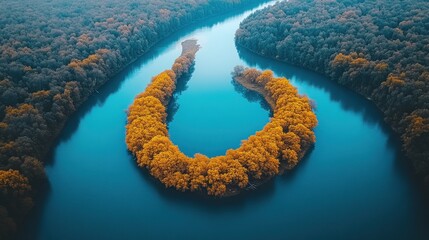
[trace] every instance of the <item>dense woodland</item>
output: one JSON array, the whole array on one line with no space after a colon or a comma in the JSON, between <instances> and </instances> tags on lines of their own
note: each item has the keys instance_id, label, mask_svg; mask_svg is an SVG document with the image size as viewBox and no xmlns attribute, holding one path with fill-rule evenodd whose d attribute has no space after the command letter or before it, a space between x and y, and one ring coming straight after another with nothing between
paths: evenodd
<instances>
[{"instance_id":1,"label":"dense woodland","mask_svg":"<svg viewBox=\"0 0 429 240\"><path fill-rule=\"evenodd\" d=\"M268 124L260 131L243 142L239 148L227 151L225 155L211 158L201 154L197 154L193 157L186 156L169 138L166 122L168 105L176 88L177 81L181 81L180 77L190 73L198 47L184 52L175 62L171 70L167 70L154 77L144 92L138 95L129 109L126 137L127 148L136 156L139 167L148 168L151 175L158 179L167 187L171 187L183 191L198 191L217 196L226 196L238 193L242 189L248 186L249 182L262 182L280 173L283 168L293 168L315 141L313 129L317 124L316 117L312 110L311 102L307 97L299 95L296 89L285 78L275 78L271 71L260 72L255 69L245 69L238 66L233 73L234 79L245 87L261 93L272 107L273 115Z\"/></svg>"},{"instance_id":2,"label":"dense woodland","mask_svg":"<svg viewBox=\"0 0 429 240\"><path fill-rule=\"evenodd\" d=\"M153 45L174 31L197 20L225 12L249 4L256 4L262 0L144 0L69 1L63 0L24 0L22 1L1 1L0 6L0 151L0 239L7 239L16 229L16 225L34 204L32 198L40 183L44 182L45 176L42 161L50 145L69 115L75 111L77 107L101 85L126 65L147 51Z\"/></svg>"},{"instance_id":3,"label":"dense woodland","mask_svg":"<svg viewBox=\"0 0 429 240\"><path fill-rule=\"evenodd\" d=\"M412 161L418 175L422 177L429 189L429 14L429 2L424 0L367 0L293 0L281 2L253 14L242 22L236 34L237 44L265 56L292 63L324 74L341 84L371 99L385 115L385 119L401 137L404 151Z\"/></svg>"}]
</instances>

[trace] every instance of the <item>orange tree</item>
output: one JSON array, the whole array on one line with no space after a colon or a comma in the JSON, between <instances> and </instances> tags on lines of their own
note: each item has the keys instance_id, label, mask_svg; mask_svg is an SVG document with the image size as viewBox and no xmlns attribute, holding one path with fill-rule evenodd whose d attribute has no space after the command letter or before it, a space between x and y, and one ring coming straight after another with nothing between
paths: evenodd
<instances>
[{"instance_id":1,"label":"orange tree","mask_svg":"<svg viewBox=\"0 0 429 240\"><path fill-rule=\"evenodd\" d=\"M236 67L233 73L234 79L245 87L261 93L270 105L273 112L273 116L263 129L243 142L239 148L228 150L225 155L211 158L201 154L197 154L193 157L188 157L169 139L166 121L166 108L174 92L178 76L189 73L194 61L195 55L198 49L197 41L183 42L184 50L180 56L173 65L172 70L167 70L154 77L144 92L138 95L129 109L126 137L126 141L128 148L135 156L140 167L148 169L151 175L158 179L167 187L172 187L182 191L201 191L211 195L220 196L231 195L237 193L251 182L262 182L280 173L282 169L291 169L296 165L315 140L313 129L318 123L310 101L307 97L299 95L296 88L291 85L287 79L274 77L271 71L261 72L255 69L245 69L241 67Z\"/></svg>"}]
</instances>

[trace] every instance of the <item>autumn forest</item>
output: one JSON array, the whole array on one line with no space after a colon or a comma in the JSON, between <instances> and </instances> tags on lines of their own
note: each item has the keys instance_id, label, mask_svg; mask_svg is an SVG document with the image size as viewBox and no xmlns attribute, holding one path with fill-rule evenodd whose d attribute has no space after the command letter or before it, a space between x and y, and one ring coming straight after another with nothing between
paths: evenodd
<instances>
[{"instance_id":1,"label":"autumn forest","mask_svg":"<svg viewBox=\"0 0 429 240\"><path fill-rule=\"evenodd\" d=\"M325 74L340 84L352 89L373 101L384 114L385 119L401 137L404 150L412 162L417 173L429 188L429 31L429 2L420 0L390 1L381 0L371 1L354 0L338 1L321 1L313 0L301 1L294 0L281 2L254 14L241 23L236 33L236 43L262 55L288 62Z\"/></svg>"},{"instance_id":2,"label":"autumn forest","mask_svg":"<svg viewBox=\"0 0 429 240\"><path fill-rule=\"evenodd\" d=\"M151 0L34 0L0 1L0 239L214 239L429 239L429 209L429 2L425 0Z\"/></svg>"},{"instance_id":3,"label":"autumn forest","mask_svg":"<svg viewBox=\"0 0 429 240\"><path fill-rule=\"evenodd\" d=\"M20 222L33 205L32 196L37 192L38 186L46 180L42 162L54 139L63 126L68 116L99 87L126 65L149 50L153 45L173 32L197 20L238 8L246 4L254 4L261 1L254 0L188 1L166 1L152 0L143 2L130 0L122 1L113 0L103 1L93 1L38 0L34 1L2 1L0 9L0 42L1 46L0 65L0 223L0 236L5 237L16 230L16 221Z\"/></svg>"},{"instance_id":4,"label":"autumn forest","mask_svg":"<svg viewBox=\"0 0 429 240\"><path fill-rule=\"evenodd\" d=\"M248 69L238 66L234 69L233 78L242 85L263 95L273 110L273 116L268 124L261 130L247 140L237 149L229 149L225 155L211 158L201 154L197 154L192 158L187 157L169 140L166 122L166 109L174 91L176 83L184 74L189 74L199 47L194 40L188 40L182 43L183 47L182 55L176 59L171 70L167 70L154 77L144 92L137 97L129 110L126 140L128 148L136 156L139 166L148 168L152 176L158 179L168 187L172 187L182 191L204 191L210 195L223 196L236 194L242 189L248 186L250 182L262 182L279 173L286 168L290 169L295 166L315 141L313 129L318 123L312 110L309 98L298 95L297 90L283 78L275 78L271 71L260 72L255 69Z\"/></svg>"}]
</instances>

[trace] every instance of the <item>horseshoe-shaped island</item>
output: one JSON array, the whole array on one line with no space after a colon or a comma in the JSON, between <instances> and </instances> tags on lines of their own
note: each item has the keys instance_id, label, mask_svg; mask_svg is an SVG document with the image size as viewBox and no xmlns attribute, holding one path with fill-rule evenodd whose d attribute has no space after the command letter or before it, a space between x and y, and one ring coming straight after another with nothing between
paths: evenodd
<instances>
[{"instance_id":1,"label":"horseshoe-shaped island","mask_svg":"<svg viewBox=\"0 0 429 240\"><path fill-rule=\"evenodd\" d=\"M276 175L280 174L286 169L292 169L315 142L314 128L317 124L317 120L313 110L312 102L308 97L299 95L296 88L290 84L286 78L275 78L270 70L261 72L255 69L251 69L237 66L232 74L235 81L249 90L255 91L262 95L271 108L272 117L262 130L257 132L242 142L241 146L236 149L227 150L225 155L210 158L201 154L196 154L192 157L185 156L169 138L166 120L167 116L167 107L175 90L177 81L183 76L190 73L199 47L196 40L187 40L182 43L182 55L176 59L171 69L165 71L154 77L144 92L137 96L128 111L126 131L126 143L128 148L136 158L139 166L148 169L151 175L159 180L167 187L172 187L182 191L197 191L216 196L222 197L238 194L242 189L250 188L263 183Z\"/></svg>"}]
</instances>

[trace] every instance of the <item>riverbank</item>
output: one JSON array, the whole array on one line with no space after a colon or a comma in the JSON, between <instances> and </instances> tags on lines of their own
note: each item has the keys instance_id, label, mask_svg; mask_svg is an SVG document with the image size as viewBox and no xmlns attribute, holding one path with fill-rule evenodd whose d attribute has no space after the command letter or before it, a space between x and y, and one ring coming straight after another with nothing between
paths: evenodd
<instances>
[{"instance_id":1,"label":"riverbank","mask_svg":"<svg viewBox=\"0 0 429 240\"><path fill-rule=\"evenodd\" d=\"M247 90L254 91L261 95L269 105L273 113L275 113L277 107L276 102L270 94L264 85L259 84L255 82L255 79L249 78L239 75L234 77L235 81L247 89ZM254 189L270 180L274 176L270 176L272 177L261 180L263 181L259 180L250 181L248 189ZM296 165L291 165L286 162L282 161L281 160L279 170L279 174L283 174L287 170L292 170ZM307 153L312 146L313 145L307 145L301 148L299 152L297 161L300 161ZM235 195L240 192L238 192L230 195ZM281 79L284 81L289 81L286 79Z\"/></svg>"},{"instance_id":2,"label":"riverbank","mask_svg":"<svg viewBox=\"0 0 429 240\"><path fill-rule=\"evenodd\" d=\"M273 99L268 93L264 87L254 83L247 79L243 77L236 77L233 79L248 90L253 91L254 91L260 94L265 100L269 105L271 109L271 111L274 111L276 107L276 105Z\"/></svg>"},{"instance_id":3,"label":"riverbank","mask_svg":"<svg viewBox=\"0 0 429 240\"><path fill-rule=\"evenodd\" d=\"M310 239L323 237L327 239L367 238L394 239L398 238L424 239L428 232L428 216L417 189L400 159L399 145L392 145L394 137L370 103L364 99L312 72L252 55L241 55L234 46L234 32L249 11L209 27L203 24L167 40L104 87L72 116L53 151L52 162L45 167L50 181L50 189L43 204L38 205L37 211L22 230L25 235L22 240L66 239L172 239L242 239L256 240L267 238ZM272 114L260 105L260 98L251 95L247 98L231 84L231 72L236 65L272 69L276 76L284 76L298 88L300 94L307 95L316 102L319 125L314 129L318 141L294 170L273 178L253 191L244 190L234 197L216 198L197 193L183 192L167 188L149 174L148 170L139 168L124 143L126 115L124 110L128 108L135 97L145 89L151 78L170 66L181 52L180 42L192 38L198 39L202 47L197 54L195 69L182 92L175 97L178 108L172 121L168 123L170 138L188 157L198 152L211 156L223 155L227 149L239 147L241 141L263 128ZM362 226L357 230L356 221Z\"/></svg>"},{"instance_id":4,"label":"riverbank","mask_svg":"<svg viewBox=\"0 0 429 240\"><path fill-rule=\"evenodd\" d=\"M355 14L354 20L335 17L344 13L350 6L339 1L331 5L326 5L315 2L288 1L277 4L244 19L236 33L236 44L259 55L288 63L317 72L337 83L361 95L375 105L384 116L384 120L396 134L402 143L402 149L410 163L415 168L414 173L421 179L427 191L429 188L429 114L427 100L429 86L427 83L429 66L423 56L427 56L428 52L417 47L425 44L429 31L415 19L425 15L429 5L426 1L401 1L391 2L387 1L369 2L354 1L354 7L362 9L374 9L383 8L383 13L363 11ZM398 12L416 12L413 17L403 14L397 14L397 20L383 17ZM302 24L291 26L277 24L297 21ZM402 37L385 33L399 29ZM409 21L409 25L406 29L397 23ZM355 32L344 30L345 24ZM371 41L381 36L384 41ZM273 34L277 37L266 38L261 36L269 36ZM270 16L270 21L266 21L264 17ZM325 33L329 38L316 33ZM289 12L289 14L278 14L283 12ZM367 24L375 27L369 29Z\"/></svg>"},{"instance_id":5,"label":"riverbank","mask_svg":"<svg viewBox=\"0 0 429 240\"><path fill-rule=\"evenodd\" d=\"M79 42L79 50L87 54L71 54L70 64L52 69L42 68L49 71L40 71L40 67L25 67L25 79L49 79L42 83L31 85L31 89L27 86L18 86L29 91L28 98L25 102L34 107L28 120L19 122L21 116L5 116L6 125L2 123L0 131L8 131L8 134L1 134L1 152L2 168L9 168L18 169L23 177L28 178L32 188L31 193L25 197L27 202L37 195L41 186L47 184L46 180L40 179L43 174L42 163L46 163L52 148L56 143L68 120L76 111L85 102L112 78L149 51L166 38L201 21L257 6L267 1L253 0L230 3L226 2L219 2L209 5L194 6L195 11L186 13L188 17L178 22L173 21L174 14L163 22L152 21L149 26L153 28L136 28L132 30L133 36L121 37L127 40L128 45L116 45L109 42L99 34L91 37L92 32L84 30L89 26L98 26L101 22L86 24L82 28L84 33L79 40L85 41L83 45ZM0 205L5 206L8 212L5 217L13 222L11 219L23 219L32 204L24 204L17 206L21 201L12 196L12 200L4 200ZM160 32L154 37L140 41L136 41L136 36L145 30ZM24 124L23 130L27 127L35 130L19 132L20 127L10 130L4 128L17 125ZM56 47L68 44L52 44L52 48L44 48L49 53L55 53ZM57 23L64 18L59 18L53 22L47 27L55 28ZM47 54L48 58L58 58L59 54ZM95 44L85 42L95 40L98 36L100 41ZM26 158L30 159L33 164L22 164ZM107 23L115 23L116 18L108 18ZM32 81L11 81L16 83L25 84ZM201 9L209 10L202 18ZM132 51L125 51L130 46L137 47ZM4 229L12 229L8 226L1 228L0 237ZM28 144L32 148L21 148L23 144ZM5 230L5 238L9 238L11 234ZM39 78L36 73L43 74L50 74ZM18 102L16 107L18 114L21 110ZM122 29L120 34L126 34L126 30ZM46 57L37 55L46 62ZM57 59L56 63L64 62ZM116 32L116 26L111 28ZM69 31L63 31L66 36ZM32 49L32 44L26 45ZM37 180L31 179L37 175ZM53 40L46 43L51 45ZM171 31L164 30L171 27ZM13 91L18 88L9 88ZM17 220L18 225L22 220ZM49 80L50 84L44 84ZM91 16L91 11L87 14ZM98 46L95 50L93 46ZM9 146L14 146L13 150ZM48 39L44 38L39 41ZM35 50L32 54L36 54Z\"/></svg>"},{"instance_id":6,"label":"riverbank","mask_svg":"<svg viewBox=\"0 0 429 240\"><path fill-rule=\"evenodd\" d=\"M182 53L175 61L171 69L166 70L155 76L145 90L136 97L128 112L126 131L126 142L128 150L136 157L138 165L143 168L147 168L152 176L159 180L167 187L171 187L181 191L197 191L220 197L236 195L244 188L256 188L255 184L259 185L277 175L284 172L285 168L291 169L296 166L309 147L316 141L312 130L318 123L308 98L299 95L296 88L291 85L287 79L274 77L271 71L260 72L255 69L247 69L238 66L234 68L233 77L250 90L258 91L265 97L272 107L273 116L263 129L257 132L246 140L236 149L228 149L225 155L210 158L197 152L193 158L187 156L170 140L166 124L167 114L166 110L176 88L176 84L184 74L189 74L194 63L195 55L199 48L196 40L187 40L182 43Z\"/></svg>"},{"instance_id":7,"label":"riverbank","mask_svg":"<svg viewBox=\"0 0 429 240\"><path fill-rule=\"evenodd\" d=\"M255 0L250 3L246 4L240 4L240 6L232 9L228 11L223 12L219 14L213 14L209 16L192 21L178 28L150 44L147 51L135 57L124 65L115 70L104 79L101 84L96 85L91 94L83 98L83 100L75 105L76 110L90 97L94 94L97 94L101 87L103 87L108 81L110 79L114 77L123 71L129 66L136 62L139 59L143 57L150 51L167 38L178 32L190 27L197 23L202 21L206 21L212 18L219 17L233 13L237 11L241 11L248 8L257 7L257 6L270 1L271 0ZM68 117L59 123L59 127L53 130L53 137L46 141L48 147L43 149L41 155L43 160L47 158L51 149L57 141L59 135L63 129L65 124L67 123ZM68 116L74 114L74 112L70 112Z\"/></svg>"}]
</instances>

